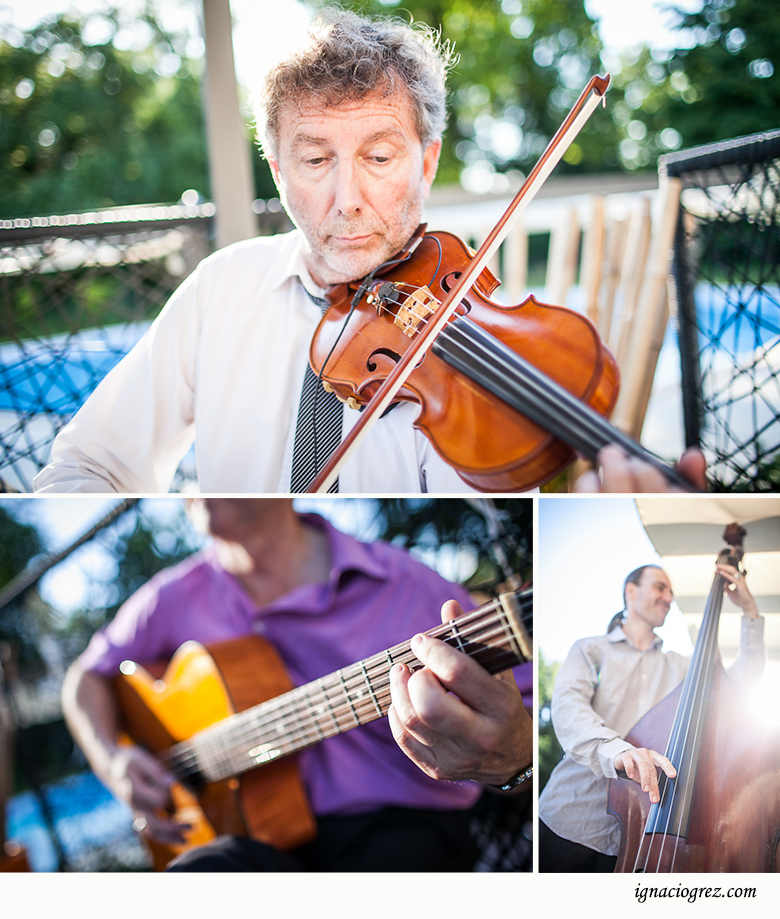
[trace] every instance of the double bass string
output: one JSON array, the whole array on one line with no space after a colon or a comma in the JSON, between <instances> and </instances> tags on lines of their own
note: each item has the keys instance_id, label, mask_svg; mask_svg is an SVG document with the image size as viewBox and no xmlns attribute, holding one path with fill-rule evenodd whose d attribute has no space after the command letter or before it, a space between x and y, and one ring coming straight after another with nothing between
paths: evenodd
<instances>
[{"instance_id":1,"label":"double bass string","mask_svg":"<svg viewBox=\"0 0 780 919\"><path fill-rule=\"evenodd\" d=\"M640 870L638 866L644 849L645 853L643 871L647 871L653 850L653 844L657 834L661 836L655 872L659 871L670 832L675 838L671 864L666 870L673 871L679 845L686 830L684 823L689 813L695 782L695 768L704 724L706 675L711 671L717 649L717 629L726 581L720 574L716 574L705 609L701 632L683 688L666 753L678 773L674 779L664 777L660 803L654 806L656 811L648 816L634 866L634 871ZM730 550L723 550L718 557L718 564L735 563ZM669 824L676 808L676 825L671 830ZM659 827L666 811L665 826Z\"/></svg>"}]
</instances>

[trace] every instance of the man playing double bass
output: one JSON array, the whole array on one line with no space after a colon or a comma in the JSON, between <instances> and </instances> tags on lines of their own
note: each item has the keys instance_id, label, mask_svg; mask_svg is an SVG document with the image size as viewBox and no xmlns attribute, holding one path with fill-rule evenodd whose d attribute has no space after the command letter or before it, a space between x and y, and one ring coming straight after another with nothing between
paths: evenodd
<instances>
[{"instance_id":1,"label":"man playing double bass","mask_svg":"<svg viewBox=\"0 0 780 919\"><path fill-rule=\"evenodd\" d=\"M315 20L306 46L271 70L256 105L263 147L284 205L296 227L292 233L246 240L208 257L178 289L137 346L108 375L54 442L50 463L34 480L35 491L167 493L180 460L195 440L200 493L293 493L305 491L345 434L356 424L358 413L344 409L333 393L325 394L308 371L309 344L320 320L325 288L362 278L404 248L421 221L422 211L436 173L446 117L445 80L453 54L433 33L395 20L370 20L332 9ZM445 493L471 491L413 424L419 406L402 402L377 421L339 474L338 490L355 493ZM614 451L603 465L603 482L590 478L587 488L626 492L668 490L664 478L640 461L629 461ZM704 488L703 457L689 452L681 462L681 471Z\"/></svg>"},{"instance_id":2,"label":"man playing double bass","mask_svg":"<svg viewBox=\"0 0 780 919\"><path fill-rule=\"evenodd\" d=\"M542 872L613 872L621 839L617 818L607 813L608 778L626 777L639 784L652 803L659 801L659 775L675 776L673 764L659 751L635 747L624 738L639 720L684 680L691 659L664 650L655 630L663 625L673 598L670 580L661 568L650 564L628 574L623 587L624 610L613 617L607 634L578 640L572 647L557 676L552 701L552 717L556 735L566 756L555 768L539 799L539 867ZM743 610L740 651L729 675L743 685L759 680L764 666L763 621L743 576L734 566L717 564L717 571L726 580L730 598Z\"/></svg>"}]
</instances>

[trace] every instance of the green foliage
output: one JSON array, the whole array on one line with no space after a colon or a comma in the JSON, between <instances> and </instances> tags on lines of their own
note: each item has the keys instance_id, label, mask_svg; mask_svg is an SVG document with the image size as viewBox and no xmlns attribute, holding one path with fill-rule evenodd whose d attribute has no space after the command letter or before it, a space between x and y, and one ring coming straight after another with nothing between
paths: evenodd
<instances>
[{"instance_id":1,"label":"green foliage","mask_svg":"<svg viewBox=\"0 0 780 919\"><path fill-rule=\"evenodd\" d=\"M644 49L634 59L625 59L616 79L616 87L623 98L614 107L613 117L623 135L618 149L621 161L628 169L653 165L658 155L680 147L686 148L773 129L780 127L780 11L760 0L704 0L700 12L686 13L680 11L678 48L672 52L660 52Z\"/></svg>"},{"instance_id":2,"label":"green foliage","mask_svg":"<svg viewBox=\"0 0 780 919\"><path fill-rule=\"evenodd\" d=\"M178 501L173 513L163 516L146 511L142 501L132 509L115 525L100 534L99 538L104 550L114 559L114 568L94 581L91 600L84 609L71 616L58 632L57 638L67 663L73 660L84 648L95 631L112 620L121 605L155 574L183 560L199 547L201 540L193 531Z\"/></svg>"},{"instance_id":3,"label":"green foliage","mask_svg":"<svg viewBox=\"0 0 780 919\"><path fill-rule=\"evenodd\" d=\"M48 620L47 611L33 587L0 610L0 644L6 647L14 666L24 673L40 669L41 661L36 645L42 629ZM0 586L4 586L25 569L32 559L43 551L43 543L36 528L19 520L0 506Z\"/></svg>"},{"instance_id":4,"label":"green foliage","mask_svg":"<svg viewBox=\"0 0 780 919\"><path fill-rule=\"evenodd\" d=\"M543 789L547 782L552 771L563 756L563 751L557 739L551 722L550 708L555 680L560 664L547 661L541 649L538 654L538 665L537 669L538 683L539 713L539 791Z\"/></svg>"},{"instance_id":5,"label":"green foliage","mask_svg":"<svg viewBox=\"0 0 780 919\"><path fill-rule=\"evenodd\" d=\"M378 538L411 549L440 549L445 546L472 550L477 561L476 570L466 586L473 589L494 587L506 578L508 571L519 574L524 581L532 576L533 505L529 499L491 499L499 517L500 535L498 541L493 537L486 516L464 499L427 499L377 499L374 522Z\"/></svg>"},{"instance_id":6,"label":"green foliage","mask_svg":"<svg viewBox=\"0 0 780 919\"><path fill-rule=\"evenodd\" d=\"M670 122L680 131L685 146L697 145L780 127L780 12L776 6L759 0L705 0L700 12L684 14L681 25L695 43L693 47L676 51L668 63L670 99L668 109Z\"/></svg>"},{"instance_id":7,"label":"green foliage","mask_svg":"<svg viewBox=\"0 0 780 919\"><path fill-rule=\"evenodd\" d=\"M165 33L148 10L134 25L146 35L146 45L138 50L118 50L112 37L90 45L89 18L68 14L45 21L20 37L0 36L0 55L0 217L60 213L118 205L177 201L186 189L194 189L207 199L210 194L200 76L201 62L186 57L187 35ZM266 165L254 154L259 195L274 193ZM115 8L99 16L117 32L122 16Z\"/></svg>"},{"instance_id":8,"label":"green foliage","mask_svg":"<svg viewBox=\"0 0 780 919\"><path fill-rule=\"evenodd\" d=\"M393 14L441 28L442 40L453 42L460 58L448 81L450 114L438 179L442 184L457 182L463 170L465 183L488 190L493 173L528 172L589 80L600 71L601 42L581 0L390 0L352 0L341 5L371 15ZM567 154L559 169L564 172L599 171L617 162L613 146L618 138L606 111L598 110Z\"/></svg>"}]
</instances>

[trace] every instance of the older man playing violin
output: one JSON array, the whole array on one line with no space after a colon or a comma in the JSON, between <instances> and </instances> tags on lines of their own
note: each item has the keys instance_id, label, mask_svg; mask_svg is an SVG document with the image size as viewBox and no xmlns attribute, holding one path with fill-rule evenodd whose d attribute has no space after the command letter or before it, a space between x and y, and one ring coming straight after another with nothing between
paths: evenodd
<instances>
[{"instance_id":1,"label":"older man playing violin","mask_svg":"<svg viewBox=\"0 0 780 919\"><path fill-rule=\"evenodd\" d=\"M257 105L264 149L285 206L296 227L292 233L248 240L213 254L182 284L137 346L104 380L54 442L50 463L33 483L38 492L168 492L179 462L195 440L198 482L201 492L262 493L304 491L358 417L320 389L308 368L309 343L320 320L326 286L361 278L399 251L420 224L423 206L435 177L445 122L445 79L452 53L430 31L389 20L371 22L349 13L330 11L318 17L302 50L270 71ZM471 491L414 425L419 406L407 403L394 406L375 424L338 475L341 492L405 493Z\"/></svg>"}]
</instances>

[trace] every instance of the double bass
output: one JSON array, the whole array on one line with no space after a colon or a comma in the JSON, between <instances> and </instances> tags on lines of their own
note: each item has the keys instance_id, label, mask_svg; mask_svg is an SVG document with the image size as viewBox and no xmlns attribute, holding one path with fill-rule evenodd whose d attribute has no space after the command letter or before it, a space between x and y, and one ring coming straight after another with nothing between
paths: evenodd
<instances>
[{"instance_id":1,"label":"double bass","mask_svg":"<svg viewBox=\"0 0 780 919\"><path fill-rule=\"evenodd\" d=\"M647 794L634 781L610 780L607 811L618 819L622 838L615 872L659 873L678 872L778 872L780 866L780 728L764 725L751 715L748 694L729 677L719 660L717 640L719 620L726 580L715 574L686 680L636 724L625 738L635 746L664 751L678 773L673 779L662 775L659 781L660 802L651 805ZM741 565L745 529L731 523L722 535L727 545L718 556L718 564Z\"/></svg>"}]
</instances>

